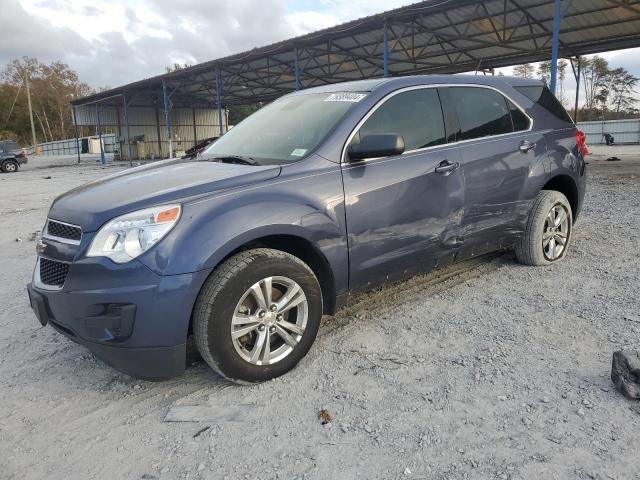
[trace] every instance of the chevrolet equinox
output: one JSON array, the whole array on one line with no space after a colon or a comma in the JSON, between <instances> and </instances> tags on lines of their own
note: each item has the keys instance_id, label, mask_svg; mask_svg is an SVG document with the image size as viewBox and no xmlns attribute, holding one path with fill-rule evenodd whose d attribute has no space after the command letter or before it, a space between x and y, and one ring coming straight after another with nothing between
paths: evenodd
<instances>
[{"instance_id":1,"label":"chevrolet equinox","mask_svg":"<svg viewBox=\"0 0 640 480\"><path fill-rule=\"evenodd\" d=\"M518 260L527 265L549 265L565 257L585 192L585 138L552 93L539 81L502 77L446 75L367 80L323 86L285 95L245 119L196 158L167 160L129 169L72 190L54 200L46 220L32 280L28 287L31 306L42 325L48 324L117 369L139 378L160 379L184 372L188 336L192 334L205 362L222 376L239 383L261 382L286 373L302 359L314 342L322 314L333 314L352 293L364 291L491 251L514 248Z\"/></svg>"}]
</instances>

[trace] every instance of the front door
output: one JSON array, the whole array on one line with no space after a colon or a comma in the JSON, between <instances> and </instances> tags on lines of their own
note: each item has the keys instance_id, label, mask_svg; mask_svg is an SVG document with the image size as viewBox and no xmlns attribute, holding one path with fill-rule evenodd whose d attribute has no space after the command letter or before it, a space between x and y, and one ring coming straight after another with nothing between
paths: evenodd
<instances>
[{"instance_id":1,"label":"front door","mask_svg":"<svg viewBox=\"0 0 640 480\"><path fill-rule=\"evenodd\" d=\"M402 155L352 162L344 158L343 171L350 268L350 289L355 291L370 289L386 281L396 280L408 275L450 263L461 243L460 229L464 202L464 183L457 149L446 145L446 136L439 96L437 89L424 87L404 90L391 95L372 111L353 136L351 143L358 142L361 137L368 134L391 133L401 135L405 143L405 151Z\"/></svg>"}]
</instances>

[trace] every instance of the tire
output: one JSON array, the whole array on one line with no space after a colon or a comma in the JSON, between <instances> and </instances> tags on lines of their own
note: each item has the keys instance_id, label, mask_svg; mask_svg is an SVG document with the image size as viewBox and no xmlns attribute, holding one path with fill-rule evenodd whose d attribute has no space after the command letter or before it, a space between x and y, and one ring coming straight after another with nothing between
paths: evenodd
<instances>
[{"instance_id":1,"label":"tire","mask_svg":"<svg viewBox=\"0 0 640 480\"><path fill-rule=\"evenodd\" d=\"M535 200L522 237L515 250L518 261L526 265L538 266L547 265L559 261L565 256L571 241L573 223L573 219L571 206L565 195L557 191L549 190L542 190ZM563 211L567 221L563 220ZM562 220L557 226L558 218Z\"/></svg>"},{"instance_id":2,"label":"tire","mask_svg":"<svg viewBox=\"0 0 640 480\"><path fill-rule=\"evenodd\" d=\"M6 161L2 163L2 172L7 173L13 173L17 171L18 169L18 163L13 160L6 160Z\"/></svg>"},{"instance_id":3,"label":"tire","mask_svg":"<svg viewBox=\"0 0 640 480\"><path fill-rule=\"evenodd\" d=\"M285 252L264 248L258 248L239 253L228 259L214 270L201 289L195 304L193 316L193 329L196 345L205 362L215 371L230 381L243 384L263 382L281 376L296 366L309 350L316 337L322 314L322 292L317 279L312 270L301 260ZM242 336L232 339L232 330L238 334L244 329L250 329L258 322L256 328ZM265 310L266 291L271 291L270 309ZM256 295L252 289L256 286L261 293ZM299 303L285 311L286 306ZM258 299L262 296L262 309ZM282 312L277 306L283 303ZM263 346L259 350L260 340Z\"/></svg>"}]
</instances>

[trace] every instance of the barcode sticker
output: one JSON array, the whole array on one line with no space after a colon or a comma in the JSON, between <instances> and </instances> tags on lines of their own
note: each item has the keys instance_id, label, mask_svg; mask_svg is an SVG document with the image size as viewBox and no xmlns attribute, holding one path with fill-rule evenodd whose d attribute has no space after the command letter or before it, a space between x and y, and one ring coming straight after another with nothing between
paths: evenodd
<instances>
[{"instance_id":1,"label":"barcode sticker","mask_svg":"<svg viewBox=\"0 0 640 480\"><path fill-rule=\"evenodd\" d=\"M335 93L328 96L324 101L335 102L351 102L356 103L360 101L367 96L365 93L342 92L338 93Z\"/></svg>"},{"instance_id":2,"label":"barcode sticker","mask_svg":"<svg viewBox=\"0 0 640 480\"><path fill-rule=\"evenodd\" d=\"M297 148L298 149L294 149L291 153L290 156L299 157L304 156L305 152L306 154L307 149Z\"/></svg>"}]
</instances>

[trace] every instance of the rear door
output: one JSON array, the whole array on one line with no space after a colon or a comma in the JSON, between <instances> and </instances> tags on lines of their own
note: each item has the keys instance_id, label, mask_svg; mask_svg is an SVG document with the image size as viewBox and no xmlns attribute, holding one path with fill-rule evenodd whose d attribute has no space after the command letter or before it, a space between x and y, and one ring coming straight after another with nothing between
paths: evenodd
<instances>
[{"instance_id":1,"label":"rear door","mask_svg":"<svg viewBox=\"0 0 640 480\"><path fill-rule=\"evenodd\" d=\"M369 114L352 135L351 144L366 134L391 133L401 135L405 142L405 151L402 155L351 162L346 158L343 164L343 176L350 265L350 289L362 290L421 271L452 262L459 245L464 191L457 150L447 145L442 111L437 88L410 88L393 94ZM452 165L443 170L442 165Z\"/></svg>"},{"instance_id":2,"label":"rear door","mask_svg":"<svg viewBox=\"0 0 640 480\"><path fill-rule=\"evenodd\" d=\"M525 185L531 170L547 153L543 134L532 130L532 120L523 110L497 90L481 86L451 86L442 94L448 97L448 108L453 108L458 119L459 131L457 136L465 182L465 195L464 216L462 223L464 245L459 258L466 258L511 245L516 241L526 222L531 200L525 197Z\"/></svg>"}]
</instances>

